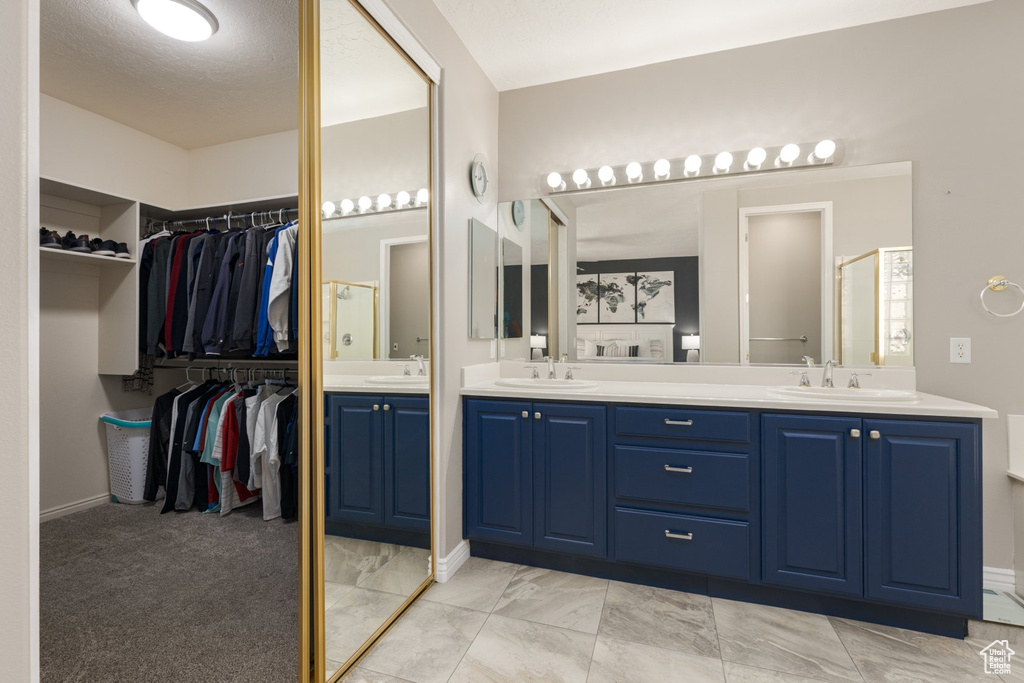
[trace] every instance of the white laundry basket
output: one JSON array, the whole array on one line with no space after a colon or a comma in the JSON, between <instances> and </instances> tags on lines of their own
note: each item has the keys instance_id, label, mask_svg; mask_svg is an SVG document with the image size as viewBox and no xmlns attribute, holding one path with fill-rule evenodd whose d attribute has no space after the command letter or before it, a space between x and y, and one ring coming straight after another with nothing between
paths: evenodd
<instances>
[{"instance_id":1,"label":"white laundry basket","mask_svg":"<svg viewBox=\"0 0 1024 683\"><path fill-rule=\"evenodd\" d=\"M114 502L138 504L144 502L143 495L147 471L152 409L137 409L101 415L100 420L106 424L109 461L110 489Z\"/></svg>"}]
</instances>

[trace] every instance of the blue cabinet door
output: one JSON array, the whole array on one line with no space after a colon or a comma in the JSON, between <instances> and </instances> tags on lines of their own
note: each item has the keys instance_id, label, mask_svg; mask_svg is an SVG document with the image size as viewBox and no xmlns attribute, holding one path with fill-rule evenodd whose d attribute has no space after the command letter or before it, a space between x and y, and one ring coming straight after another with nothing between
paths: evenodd
<instances>
[{"instance_id":1,"label":"blue cabinet door","mask_svg":"<svg viewBox=\"0 0 1024 683\"><path fill-rule=\"evenodd\" d=\"M533 499L531 457L532 407L530 402L507 401L467 400L466 404L465 485L465 503L466 535L473 540L492 541L529 547L533 545Z\"/></svg>"},{"instance_id":2,"label":"blue cabinet door","mask_svg":"<svg viewBox=\"0 0 1024 683\"><path fill-rule=\"evenodd\" d=\"M325 447L326 456L325 489L326 514L328 519L369 524L382 524L384 518L382 489L383 477L382 410L383 398L357 395L327 394L325 400L327 405Z\"/></svg>"},{"instance_id":3,"label":"blue cabinet door","mask_svg":"<svg viewBox=\"0 0 1024 683\"><path fill-rule=\"evenodd\" d=\"M430 430L429 399L425 397L384 397L384 522L387 526L422 531L430 531Z\"/></svg>"},{"instance_id":4,"label":"blue cabinet door","mask_svg":"<svg viewBox=\"0 0 1024 683\"><path fill-rule=\"evenodd\" d=\"M975 424L940 423L892 420L869 420L865 422L867 468L867 596L873 599L981 618L982 563L981 549L979 429Z\"/></svg>"},{"instance_id":5,"label":"blue cabinet door","mask_svg":"<svg viewBox=\"0 0 1024 683\"><path fill-rule=\"evenodd\" d=\"M862 474L861 439L854 436L861 427L861 419L791 415L764 415L762 436L764 529L764 582L804 589L859 596L863 594L862 567Z\"/></svg>"},{"instance_id":6,"label":"blue cabinet door","mask_svg":"<svg viewBox=\"0 0 1024 683\"><path fill-rule=\"evenodd\" d=\"M541 549L562 551L579 555L607 557L606 410L605 406L557 404L533 405L534 546Z\"/></svg>"}]
</instances>

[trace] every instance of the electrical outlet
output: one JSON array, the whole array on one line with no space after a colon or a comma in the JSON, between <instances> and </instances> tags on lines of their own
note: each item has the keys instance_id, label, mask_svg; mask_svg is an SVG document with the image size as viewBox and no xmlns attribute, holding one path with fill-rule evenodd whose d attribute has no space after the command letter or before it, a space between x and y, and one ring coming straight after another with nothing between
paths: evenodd
<instances>
[{"instance_id":1,"label":"electrical outlet","mask_svg":"<svg viewBox=\"0 0 1024 683\"><path fill-rule=\"evenodd\" d=\"M399 345L396 341L396 343L393 343L393 351L398 351L399 349Z\"/></svg>"},{"instance_id":2,"label":"electrical outlet","mask_svg":"<svg viewBox=\"0 0 1024 683\"><path fill-rule=\"evenodd\" d=\"M971 338L950 338L950 363L965 364L971 363Z\"/></svg>"}]
</instances>

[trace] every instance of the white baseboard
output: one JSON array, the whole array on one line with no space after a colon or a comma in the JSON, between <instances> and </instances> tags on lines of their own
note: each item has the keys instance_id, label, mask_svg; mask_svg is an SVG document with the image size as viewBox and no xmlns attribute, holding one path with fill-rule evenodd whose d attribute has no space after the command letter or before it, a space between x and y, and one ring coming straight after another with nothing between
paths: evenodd
<instances>
[{"instance_id":1,"label":"white baseboard","mask_svg":"<svg viewBox=\"0 0 1024 683\"><path fill-rule=\"evenodd\" d=\"M469 542L464 539L445 557L439 558L437 570L435 578L438 583L445 583L451 579L462 565L470 558L470 549Z\"/></svg>"},{"instance_id":2,"label":"white baseboard","mask_svg":"<svg viewBox=\"0 0 1024 683\"><path fill-rule=\"evenodd\" d=\"M989 567L983 567L983 586L990 589L1006 591L1012 593L1015 591L1015 573L1013 569L1008 569Z\"/></svg>"},{"instance_id":3,"label":"white baseboard","mask_svg":"<svg viewBox=\"0 0 1024 683\"><path fill-rule=\"evenodd\" d=\"M103 505L110 502L110 494L102 494L93 497L65 505L52 508L41 512L39 518L41 523Z\"/></svg>"}]
</instances>

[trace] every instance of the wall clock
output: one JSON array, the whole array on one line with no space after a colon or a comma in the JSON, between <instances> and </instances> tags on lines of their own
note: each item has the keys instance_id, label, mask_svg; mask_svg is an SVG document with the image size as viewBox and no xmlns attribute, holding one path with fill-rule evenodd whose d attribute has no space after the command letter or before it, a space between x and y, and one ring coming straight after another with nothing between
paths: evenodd
<instances>
[{"instance_id":1,"label":"wall clock","mask_svg":"<svg viewBox=\"0 0 1024 683\"><path fill-rule=\"evenodd\" d=\"M489 189L489 172L487 166L487 160L485 156L481 154L477 154L473 159L470 170L470 180L473 194L482 204Z\"/></svg>"},{"instance_id":2,"label":"wall clock","mask_svg":"<svg viewBox=\"0 0 1024 683\"><path fill-rule=\"evenodd\" d=\"M522 231L525 223L525 206L523 200L517 200L512 203L511 210L513 222L516 228L520 231Z\"/></svg>"}]
</instances>

